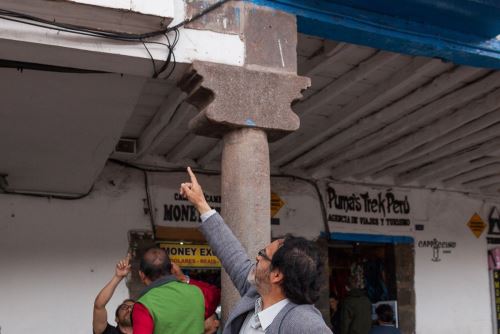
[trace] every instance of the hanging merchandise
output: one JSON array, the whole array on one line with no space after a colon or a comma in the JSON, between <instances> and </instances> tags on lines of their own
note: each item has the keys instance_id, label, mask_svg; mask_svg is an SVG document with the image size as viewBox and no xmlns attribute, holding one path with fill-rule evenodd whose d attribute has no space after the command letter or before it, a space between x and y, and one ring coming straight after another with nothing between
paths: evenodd
<instances>
[{"instance_id":1,"label":"hanging merchandise","mask_svg":"<svg viewBox=\"0 0 500 334\"><path fill-rule=\"evenodd\" d=\"M498 247L488 251L488 258L489 270L500 270L500 247Z\"/></svg>"}]
</instances>

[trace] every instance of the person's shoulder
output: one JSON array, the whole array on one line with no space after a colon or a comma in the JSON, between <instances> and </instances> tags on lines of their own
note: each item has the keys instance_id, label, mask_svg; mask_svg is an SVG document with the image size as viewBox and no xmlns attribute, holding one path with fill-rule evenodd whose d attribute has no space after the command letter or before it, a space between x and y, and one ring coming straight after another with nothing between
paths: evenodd
<instances>
[{"instance_id":1,"label":"person's shoulder","mask_svg":"<svg viewBox=\"0 0 500 334\"><path fill-rule=\"evenodd\" d=\"M178 289L181 289L187 291L195 291L199 292L200 290L200 289L197 284L191 284L183 282L177 281L173 281L175 282L171 282L172 286L173 286Z\"/></svg>"},{"instance_id":2,"label":"person's shoulder","mask_svg":"<svg viewBox=\"0 0 500 334\"><path fill-rule=\"evenodd\" d=\"M297 333L314 333L316 334L331 333L331 331L326 324L319 310L312 305L304 304L295 306L284 319L284 325L288 328L293 329ZM285 331L287 333L289 332Z\"/></svg>"}]
</instances>

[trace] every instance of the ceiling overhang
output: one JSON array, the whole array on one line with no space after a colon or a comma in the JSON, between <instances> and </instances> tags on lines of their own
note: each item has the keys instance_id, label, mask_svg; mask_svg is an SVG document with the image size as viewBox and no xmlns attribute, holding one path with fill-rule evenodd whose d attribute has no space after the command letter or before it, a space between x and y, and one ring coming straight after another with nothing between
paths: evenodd
<instances>
[{"instance_id":1,"label":"ceiling overhang","mask_svg":"<svg viewBox=\"0 0 500 334\"><path fill-rule=\"evenodd\" d=\"M346 42L411 55L437 58L463 65L500 69L500 3L486 0L446 0L438 1L416 0L403 0L396 2L388 0L365 1L359 0L325 0L315 1L293 0L253 0L252 2L286 11L297 15L298 30L302 33L338 41Z\"/></svg>"}]
</instances>

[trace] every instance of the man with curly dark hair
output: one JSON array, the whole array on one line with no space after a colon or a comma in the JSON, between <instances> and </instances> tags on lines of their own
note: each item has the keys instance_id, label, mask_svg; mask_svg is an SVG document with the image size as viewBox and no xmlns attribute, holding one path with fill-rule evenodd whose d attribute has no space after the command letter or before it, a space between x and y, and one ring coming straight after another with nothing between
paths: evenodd
<instances>
[{"instance_id":1,"label":"man with curly dark hair","mask_svg":"<svg viewBox=\"0 0 500 334\"><path fill-rule=\"evenodd\" d=\"M318 300L324 263L315 244L303 238L289 236L274 241L258 252L255 265L249 258L241 244L216 211L211 209L206 201L201 187L192 171L188 168L190 181L181 185L180 193L192 203L200 213L202 221L201 229L211 247L242 297L229 316L224 328L223 334L251 334L258 333L279 334L317 334L332 333L325 323L320 313L312 304Z\"/></svg>"}]
</instances>

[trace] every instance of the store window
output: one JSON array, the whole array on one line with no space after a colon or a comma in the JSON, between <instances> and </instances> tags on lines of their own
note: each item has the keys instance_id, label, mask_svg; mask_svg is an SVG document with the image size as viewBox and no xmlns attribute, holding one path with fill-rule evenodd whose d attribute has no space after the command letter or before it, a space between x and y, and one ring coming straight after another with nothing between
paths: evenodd
<instances>
[{"instance_id":1,"label":"store window","mask_svg":"<svg viewBox=\"0 0 500 334\"><path fill-rule=\"evenodd\" d=\"M387 304L392 307L395 315L394 326L399 327L403 333L412 333L415 327L414 280L414 262L413 239L404 237L376 236L357 234L346 234L338 233L335 240L335 233L329 244L328 260L329 258L330 306L331 315L330 320L333 329L339 331L344 320L340 315L342 306L347 303L346 299L350 290L356 289L367 298L372 305L371 321L375 321L376 317L375 310L378 305Z\"/></svg>"}]
</instances>

